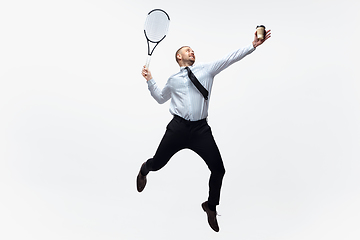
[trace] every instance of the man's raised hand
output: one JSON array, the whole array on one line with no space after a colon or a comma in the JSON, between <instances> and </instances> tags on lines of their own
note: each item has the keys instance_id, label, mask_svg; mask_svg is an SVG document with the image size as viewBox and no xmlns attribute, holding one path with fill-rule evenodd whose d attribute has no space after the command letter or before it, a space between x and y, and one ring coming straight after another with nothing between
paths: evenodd
<instances>
[{"instance_id":1,"label":"man's raised hand","mask_svg":"<svg viewBox=\"0 0 360 240\"><path fill-rule=\"evenodd\" d=\"M152 79L152 76L150 71L144 64L142 71L142 76L148 81Z\"/></svg>"},{"instance_id":2,"label":"man's raised hand","mask_svg":"<svg viewBox=\"0 0 360 240\"><path fill-rule=\"evenodd\" d=\"M263 39L259 39L257 36L257 31L255 31L255 35L254 40L252 43L254 47L255 48L259 46L263 43L268 39L271 37L271 30L267 30L266 33L265 38Z\"/></svg>"}]
</instances>

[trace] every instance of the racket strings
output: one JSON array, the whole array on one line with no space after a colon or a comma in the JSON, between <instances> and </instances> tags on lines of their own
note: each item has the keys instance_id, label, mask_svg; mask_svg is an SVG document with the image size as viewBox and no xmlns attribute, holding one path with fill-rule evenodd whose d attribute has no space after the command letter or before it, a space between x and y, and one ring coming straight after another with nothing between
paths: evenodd
<instances>
[{"instance_id":1,"label":"racket strings","mask_svg":"<svg viewBox=\"0 0 360 240\"><path fill-rule=\"evenodd\" d=\"M151 42L155 42L155 43L160 41L164 38L167 33L169 25L169 20L166 14L162 12L158 11L156 11L149 14L145 23L145 25L144 29L147 37Z\"/></svg>"}]
</instances>

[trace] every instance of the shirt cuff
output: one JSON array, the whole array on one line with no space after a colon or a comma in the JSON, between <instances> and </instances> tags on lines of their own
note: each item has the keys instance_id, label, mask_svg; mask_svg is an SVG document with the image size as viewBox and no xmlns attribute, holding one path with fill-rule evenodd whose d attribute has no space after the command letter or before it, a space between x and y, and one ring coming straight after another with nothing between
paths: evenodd
<instances>
[{"instance_id":1,"label":"shirt cuff","mask_svg":"<svg viewBox=\"0 0 360 240\"><path fill-rule=\"evenodd\" d=\"M253 43L251 43L250 46L250 50L253 51L256 49L253 45Z\"/></svg>"},{"instance_id":2,"label":"shirt cuff","mask_svg":"<svg viewBox=\"0 0 360 240\"><path fill-rule=\"evenodd\" d=\"M253 46L252 42L248 47L248 52L249 50L248 54L250 54L256 50L257 49Z\"/></svg>"},{"instance_id":3,"label":"shirt cuff","mask_svg":"<svg viewBox=\"0 0 360 240\"><path fill-rule=\"evenodd\" d=\"M150 86L155 84L155 80L153 78L149 80L148 79L147 84Z\"/></svg>"}]
</instances>

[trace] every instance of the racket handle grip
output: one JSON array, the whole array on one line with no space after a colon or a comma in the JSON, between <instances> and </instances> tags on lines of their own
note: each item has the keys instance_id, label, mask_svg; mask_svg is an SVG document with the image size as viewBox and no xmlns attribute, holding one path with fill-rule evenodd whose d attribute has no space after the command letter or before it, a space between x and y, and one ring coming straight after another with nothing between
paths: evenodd
<instances>
[{"instance_id":1,"label":"racket handle grip","mask_svg":"<svg viewBox=\"0 0 360 240\"><path fill-rule=\"evenodd\" d=\"M149 68L151 57L149 54L147 58L146 65L145 63L146 68Z\"/></svg>"}]
</instances>

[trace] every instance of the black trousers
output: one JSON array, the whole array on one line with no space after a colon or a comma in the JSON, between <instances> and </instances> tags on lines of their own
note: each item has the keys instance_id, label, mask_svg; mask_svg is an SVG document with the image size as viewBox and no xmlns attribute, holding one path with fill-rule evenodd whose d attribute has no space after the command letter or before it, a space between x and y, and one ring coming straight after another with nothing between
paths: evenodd
<instances>
[{"instance_id":1,"label":"black trousers","mask_svg":"<svg viewBox=\"0 0 360 240\"><path fill-rule=\"evenodd\" d=\"M166 131L154 156L154 157L147 161L145 166L147 171L156 171L164 167L173 155L177 152L183 149L190 149L197 153L205 162L211 172L209 183L209 193L208 202L212 205L217 205L219 204L222 181L225 171L220 153L213 137L212 132L210 127L205 119L197 121L189 121L175 115L174 117L167 126Z\"/></svg>"}]
</instances>

